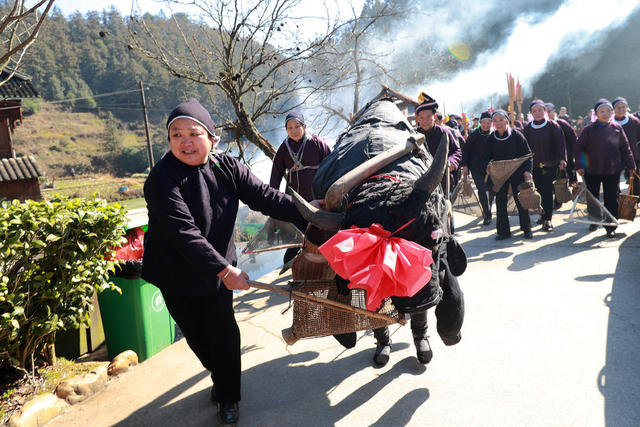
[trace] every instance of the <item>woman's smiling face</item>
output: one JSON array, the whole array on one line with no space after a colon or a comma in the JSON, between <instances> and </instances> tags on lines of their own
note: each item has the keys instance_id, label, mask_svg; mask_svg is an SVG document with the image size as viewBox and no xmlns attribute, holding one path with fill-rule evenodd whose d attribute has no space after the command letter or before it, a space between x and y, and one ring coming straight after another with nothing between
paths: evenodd
<instances>
[{"instance_id":1,"label":"woman's smiling face","mask_svg":"<svg viewBox=\"0 0 640 427\"><path fill-rule=\"evenodd\" d=\"M190 166L198 166L206 163L208 155L213 147L213 141L204 127L198 123L188 118L178 118L170 126L169 133L170 150L177 159Z\"/></svg>"}]
</instances>

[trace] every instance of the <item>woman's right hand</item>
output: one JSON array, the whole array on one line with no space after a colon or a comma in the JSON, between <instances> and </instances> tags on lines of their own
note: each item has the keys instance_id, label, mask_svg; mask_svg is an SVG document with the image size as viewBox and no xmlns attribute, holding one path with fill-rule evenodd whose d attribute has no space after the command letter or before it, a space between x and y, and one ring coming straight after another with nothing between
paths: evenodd
<instances>
[{"instance_id":1,"label":"woman's right hand","mask_svg":"<svg viewBox=\"0 0 640 427\"><path fill-rule=\"evenodd\" d=\"M247 281L249 278L248 274L236 267L230 265L220 273L218 275L222 280L225 286L230 290L249 290L249 285Z\"/></svg>"},{"instance_id":2,"label":"woman's right hand","mask_svg":"<svg viewBox=\"0 0 640 427\"><path fill-rule=\"evenodd\" d=\"M584 169L577 169L576 171L579 175L583 176L584 174Z\"/></svg>"}]
</instances>

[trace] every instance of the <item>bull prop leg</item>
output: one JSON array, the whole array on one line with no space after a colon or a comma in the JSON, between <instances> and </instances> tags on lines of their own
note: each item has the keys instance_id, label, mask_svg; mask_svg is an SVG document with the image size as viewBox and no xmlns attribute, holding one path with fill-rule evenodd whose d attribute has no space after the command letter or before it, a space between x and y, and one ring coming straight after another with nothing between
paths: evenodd
<instances>
[{"instance_id":1,"label":"bull prop leg","mask_svg":"<svg viewBox=\"0 0 640 427\"><path fill-rule=\"evenodd\" d=\"M258 281L248 280L250 286L255 288L272 291L278 293L291 297L298 300L303 300L307 302L329 306L333 309L348 312L356 313L362 315L384 320L390 323L395 323L406 324L404 317L398 318L374 312L327 299L313 296L299 291L284 289L280 287ZM282 332L283 337L288 345L294 344L298 339L293 333L289 327ZM292 281L288 283L292 286L303 283L305 281Z\"/></svg>"}]
</instances>

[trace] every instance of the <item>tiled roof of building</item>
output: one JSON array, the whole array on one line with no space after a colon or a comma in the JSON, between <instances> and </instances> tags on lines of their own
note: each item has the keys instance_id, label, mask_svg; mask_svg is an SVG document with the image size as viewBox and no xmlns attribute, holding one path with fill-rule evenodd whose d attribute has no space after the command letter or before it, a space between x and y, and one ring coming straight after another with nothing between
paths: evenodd
<instances>
[{"instance_id":1,"label":"tiled roof of building","mask_svg":"<svg viewBox=\"0 0 640 427\"><path fill-rule=\"evenodd\" d=\"M0 182L5 182L36 178L43 175L42 171L38 167L35 159L32 155L27 157L13 158L6 158L0 159Z\"/></svg>"},{"instance_id":2,"label":"tiled roof of building","mask_svg":"<svg viewBox=\"0 0 640 427\"><path fill-rule=\"evenodd\" d=\"M7 82L0 86L0 99L14 99L35 98L40 97L30 81L30 77L16 72ZM10 72L6 70L2 70L0 74L0 81L4 81L10 74Z\"/></svg>"}]
</instances>

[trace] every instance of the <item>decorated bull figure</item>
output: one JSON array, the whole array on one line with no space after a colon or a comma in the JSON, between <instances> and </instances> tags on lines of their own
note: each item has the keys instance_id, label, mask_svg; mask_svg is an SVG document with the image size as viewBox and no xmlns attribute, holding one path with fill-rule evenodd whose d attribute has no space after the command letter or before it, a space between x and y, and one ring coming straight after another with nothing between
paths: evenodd
<instances>
[{"instance_id":1,"label":"decorated bull figure","mask_svg":"<svg viewBox=\"0 0 640 427\"><path fill-rule=\"evenodd\" d=\"M317 236L325 232L324 238L318 244L323 255L333 254L326 259L337 274L336 282L340 292L349 292L350 288L367 287L369 310L369 298L377 286L391 288L391 301L400 312L410 314L412 332L419 362L425 364L431 360L432 353L427 336L427 309L435 306L438 333L446 346L460 342L464 311L463 295L455 276L461 274L466 264L463 251L448 233L448 204L440 185L447 163L448 140L445 133L433 158L421 145L425 138L416 132L393 102L387 98L371 102L352 126L340 136L331 154L323 160L313 182L314 198L325 200L323 209L316 208L297 195L293 195L298 208L311 225L307 232ZM353 267L362 261L362 257L348 255L362 252L358 245L367 245L364 241L354 244L353 232L384 240L387 250L368 254L370 265ZM377 364L386 365L391 349L391 341L387 327L373 330L377 343L374 360ZM355 346L355 333L337 338L345 346ZM402 261L411 271L398 274ZM409 293L395 292L399 288L411 289ZM414 255L408 262L403 250ZM413 280L419 283L405 283Z\"/></svg>"}]
</instances>

